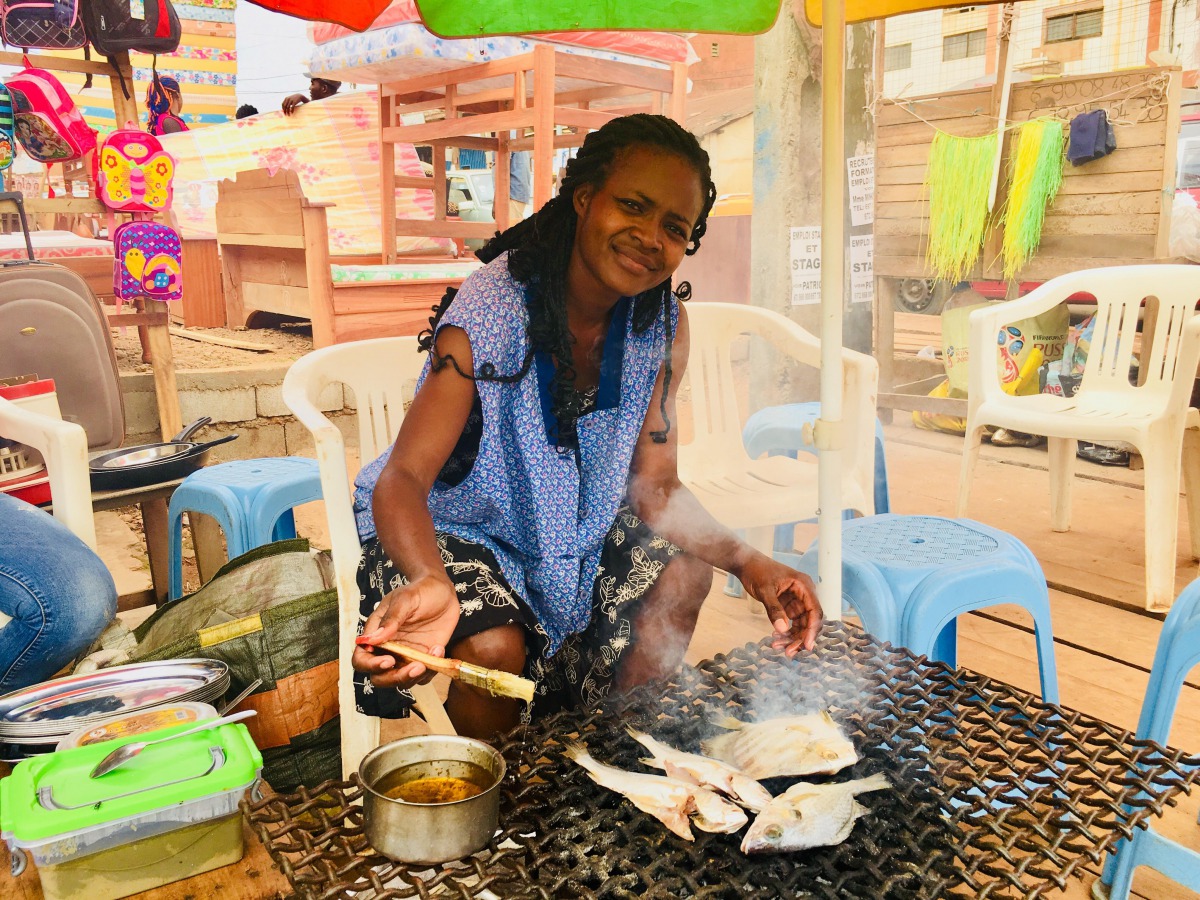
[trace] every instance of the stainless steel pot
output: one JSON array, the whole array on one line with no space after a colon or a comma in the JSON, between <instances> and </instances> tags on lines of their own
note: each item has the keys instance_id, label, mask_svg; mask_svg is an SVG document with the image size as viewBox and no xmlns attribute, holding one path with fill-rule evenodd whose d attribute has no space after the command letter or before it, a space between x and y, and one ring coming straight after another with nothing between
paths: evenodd
<instances>
[{"instance_id":1,"label":"stainless steel pot","mask_svg":"<svg viewBox=\"0 0 1200 900\"><path fill-rule=\"evenodd\" d=\"M374 850L401 862L432 864L465 857L485 847L498 827L500 786L505 774L505 762L500 753L486 743L466 737L446 735L423 735L404 738L377 748L365 756L358 771L363 784L364 828L367 839ZM486 770L495 779L482 793L464 800L438 804L418 804L388 797L375 788L399 769L419 764L421 777L461 777L464 761Z\"/></svg>"}]
</instances>

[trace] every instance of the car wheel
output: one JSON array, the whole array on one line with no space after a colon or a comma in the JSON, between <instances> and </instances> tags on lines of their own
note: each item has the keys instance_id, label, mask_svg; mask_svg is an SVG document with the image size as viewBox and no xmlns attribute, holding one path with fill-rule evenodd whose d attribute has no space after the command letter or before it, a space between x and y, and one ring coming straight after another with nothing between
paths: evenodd
<instances>
[{"instance_id":1,"label":"car wheel","mask_svg":"<svg viewBox=\"0 0 1200 900\"><path fill-rule=\"evenodd\" d=\"M923 313L928 310L933 300L935 283L932 279L906 278L899 281L895 298L895 306L898 311L913 313Z\"/></svg>"}]
</instances>

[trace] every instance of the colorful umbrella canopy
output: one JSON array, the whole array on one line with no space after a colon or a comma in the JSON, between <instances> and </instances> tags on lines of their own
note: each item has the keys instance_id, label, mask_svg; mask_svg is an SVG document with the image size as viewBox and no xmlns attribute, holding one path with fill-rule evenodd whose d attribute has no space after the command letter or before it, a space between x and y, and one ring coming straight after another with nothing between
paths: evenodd
<instances>
[{"instance_id":1,"label":"colorful umbrella canopy","mask_svg":"<svg viewBox=\"0 0 1200 900\"><path fill-rule=\"evenodd\" d=\"M961 0L945 2L937 0L845 0L844 6L845 20L850 23L886 18L895 15L919 11L965 5ZM805 0L805 16L813 25L820 26L822 21L822 0ZM983 0L979 5L1001 2L1001 0Z\"/></svg>"},{"instance_id":2,"label":"colorful umbrella canopy","mask_svg":"<svg viewBox=\"0 0 1200 900\"><path fill-rule=\"evenodd\" d=\"M390 0L250 0L256 4L266 9L310 21L325 21L339 24L357 31L366 30L389 4Z\"/></svg>"},{"instance_id":3,"label":"colorful umbrella canopy","mask_svg":"<svg viewBox=\"0 0 1200 900\"><path fill-rule=\"evenodd\" d=\"M742 0L722 3L711 0L607 0L603 2L557 2L553 0L491 0L481 3L476 0L416 0L426 28L440 36L449 38L491 35L587 30L708 32L738 34L756 34L770 29L778 14L780 0Z\"/></svg>"}]
</instances>

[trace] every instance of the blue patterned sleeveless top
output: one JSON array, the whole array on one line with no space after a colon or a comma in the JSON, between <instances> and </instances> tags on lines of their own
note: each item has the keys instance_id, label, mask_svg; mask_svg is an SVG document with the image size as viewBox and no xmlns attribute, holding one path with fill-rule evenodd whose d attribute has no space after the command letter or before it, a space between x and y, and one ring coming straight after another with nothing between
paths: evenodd
<instances>
[{"instance_id":1,"label":"blue patterned sleeveless top","mask_svg":"<svg viewBox=\"0 0 1200 900\"><path fill-rule=\"evenodd\" d=\"M577 420L578 450L563 452L556 444L549 386L554 373L552 360L539 353L528 376L515 383L475 382L484 419L478 454L467 476L454 486L436 482L428 497L435 528L484 545L494 553L509 584L523 595L551 640L547 653L554 654L565 638L586 628L591 618L593 586L604 541L624 498L632 456L663 360L664 324L661 315L641 334L632 328L633 303L627 297L616 306L606 340L594 410ZM490 361L500 375L519 372L528 348L525 287L509 275L506 254L469 276L439 325L460 327L469 336L475 368ZM356 481L355 512L361 541L376 536L370 498L390 449L363 468ZM671 303L672 333L679 317L675 299Z\"/></svg>"}]
</instances>

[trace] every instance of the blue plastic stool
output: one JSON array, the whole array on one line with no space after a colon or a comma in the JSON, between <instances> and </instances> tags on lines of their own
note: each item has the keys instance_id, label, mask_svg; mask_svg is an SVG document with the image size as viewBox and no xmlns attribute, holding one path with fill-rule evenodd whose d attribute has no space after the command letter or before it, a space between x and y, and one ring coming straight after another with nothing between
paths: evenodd
<instances>
[{"instance_id":1,"label":"blue plastic stool","mask_svg":"<svg viewBox=\"0 0 1200 900\"><path fill-rule=\"evenodd\" d=\"M971 520L954 520L938 517L885 514L848 520L843 525L843 599L857 611L865 629L882 640L954 666L957 658L956 618L963 613L1001 603L1013 603L1027 610L1033 616L1043 699L1054 704L1059 700L1048 591L1041 567L1029 549L1013 536ZM776 553L777 558L816 578L817 542L802 555Z\"/></svg>"},{"instance_id":2,"label":"blue plastic stool","mask_svg":"<svg viewBox=\"0 0 1200 900\"><path fill-rule=\"evenodd\" d=\"M1136 734L1138 739L1155 741L1165 746L1184 679L1200 659L1200 578L1189 584L1174 603L1160 634ZM1200 854L1160 835L1149 823L1145 830L1137 829L1131 840L1121 842L1107 861L1099 882L1093 884L1093 897L1104 897L1103 886L1107 886L1110 900L1127 900L1134 872L1140 866L1149 866L1193 891L1200 891Z\"/></svg>"},{"instance_id":3,"label":"blue plastic stool","mask_svg":"<svg viewBox=\"0 0 1200 900\"><path fill-rule=\"evenodd\" d=\"M174 492L169 504L169 600L178 599L182 593L182 515L186 510L213 516L224 532L229 559L272 541L296 537L292 507L323 498L317 460L295 457L232 461L202 468L188 476Z\"/></svg>"}]
</instances>

